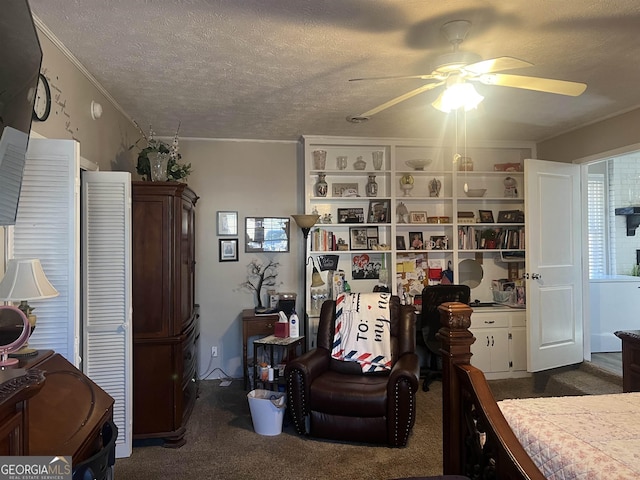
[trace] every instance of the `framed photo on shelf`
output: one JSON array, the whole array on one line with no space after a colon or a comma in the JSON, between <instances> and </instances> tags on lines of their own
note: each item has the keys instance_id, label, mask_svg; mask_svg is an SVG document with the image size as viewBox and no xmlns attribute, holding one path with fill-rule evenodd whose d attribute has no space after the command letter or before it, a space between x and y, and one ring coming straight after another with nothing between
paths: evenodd
<instances>
[{"instance_id":1,"label":"framed photo on shelf","mask_svg":"<svg viewBox=\"0 0 640 480\"><path fill-rule=\"evenodd\" d=\"M364 210L363 208L337 208L338 216L338 223L346 224L353 223L365 223Z\"/></svg>"},{"instance_id":2,"label":"framed photo on shelf","mask_svg":"<svg viewBox=\"0 0 640 480\"><path fill-rule=\"evenodd\" d=\"M445 234L441 236L432 236L430 237L430 241L431 249L434 250L447 250L448 248L448 238Z\"/></svg>"},{"instance_id":3,"label":"framed photo on shelf","mask_svg":"<svg viewBox=\"0 0 640 480\"><path fill-rule=\"evenodd\" d=\"M404 236L400 235L397 235L399 236L396 236L396 250L406 250L406 244Z\"/></svg>"},{"instance_id":4,"label":"framed photo on shelf","mask_svg":"<svg viewBox=\"0 0 640 480\"><path fill-rule=\"evenodd\" d=\"M355 197L359 196L358 193L358 183L332 183L332 197Z\"/></svg>"},{"instance_id":5,"label":"framed photo on shelf","mask_svg":"<svg viewBox=\"0 0 640 480\"><path fill-rule=\"evenodd\" d=\"M427 223L427 212L423 211L411 211L410 214L410 223Z\"/></svg>"},{"instance_id":6,"label":"framed photo on shelf","mask_svg":"<svg viewBox=\"0 0 640 480\"><path fill-rule=\"evenodd\" d=\"M238 211L217 211L217 236L238 236Z\"/></svg>"},{"instance_id":7,"label":"framed photo on shelf","mask_svg":"<svg viewBox=\"0 0 640 480\"><path fill-rule=\"evenodd\" d=\"M494 219L492 210L479 210L479 222L482 223L494 223Z\"/></svg>"},{"instance_id":8,"label":"framed photo on shelf","mask_svg":"<svg viewBox=\"0 0 640 480\"><path fill-rule=\"evenodd\" d=\"M423 236L422 232L409 232L409 236L410 250L423 250L424 248Z\"/></svg>"},{"instance_id":9,"label":"framed photo on shelf","mask_svg":"<svg viewBox=\"0 0 640 480\"><path fill-rule=\"evenodd\" d=\"M390 201L388 198L383 200L371 200L369 203L369 208L368 219L369 223L390 223L390 216L389 218L390 211Z\"/></svg>"},{"instance_id":10,"label":"framed photo on shelf","mask_svg":"<svg viewBox=\"0 0 640 480\"><path fill-rule=\"evenodd\" d=\"M219 239L219 262L229 262L238 261L238 239L236 238L234 239Z\"/></svg>"},{"instance_id":11,"label":"framed photo on shelf","mask_svg":"<svg viewBox=\"0 0 640 480\"><path fill-rule=\"evenodd\" d=\"M349 229L350 235L350 250L368 250L368 245L367 228L352 227Z\"/></svg>"},{"instance_id":12,"label":"framed photo on shelf","mask_svg":"<svg viewBox=\"0 0 640 480\"><path fill-rule=\"evenodd\" d=\"M379 279L380 271L382 267L383 258L383 254L375 253L365 253L357 255L352 255L352 280L369 279Z\"/></svg>"},{"instance_id":13,"label":"framed photo on shelf","mask_svg":"<svg viewBox=\"0 0 640 480\"><path fill-rule=\"evenodd\" d=\"M497 223L520 223L524 222L524 212L519 210L510 210L508 211L499 211L498 216Z\"/></svg>"}]
</instances>

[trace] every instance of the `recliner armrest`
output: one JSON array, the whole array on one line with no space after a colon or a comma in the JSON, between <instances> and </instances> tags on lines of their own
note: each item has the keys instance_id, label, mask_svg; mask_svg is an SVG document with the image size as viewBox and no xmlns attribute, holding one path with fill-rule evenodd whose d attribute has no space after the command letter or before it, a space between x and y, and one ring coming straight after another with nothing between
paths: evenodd
<instances>
[{"instance_id":1,"label":"recliner armrest","mask_svg":"<svg viewBox=\"0 0 640 480\"><path fill-rule=\"evenodd\" d=\"M420 371L419 358L417 354L412 352L408 352L402 355L401 355L392 368L387 388L391 391L394 387L395 383L402 379L407 379L411 386L413 392L417 391L419 384L419 377Z\"/></svg>"},{"instance_id":2,"label":"recliner armrest","mask_svg":"<svg viewBox=\"0 0 640 480\"><path fill-rule=\"evenodd\" d=\"M286 363L285 376L288 377L288 372L293 369L299 370L303 376L306 384L308 385L319 375L327 370L328 370L330 361L330 352L323 348L317 348L303 354Z\"/></svg>"}]
</instances>

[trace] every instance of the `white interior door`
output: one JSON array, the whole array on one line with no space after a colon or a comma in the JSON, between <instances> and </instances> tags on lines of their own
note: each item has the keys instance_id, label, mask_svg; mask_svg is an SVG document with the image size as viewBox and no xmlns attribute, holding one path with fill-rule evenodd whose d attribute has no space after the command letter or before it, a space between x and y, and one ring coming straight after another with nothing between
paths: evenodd
<instances>
[{"instance_id":1,"label":"white interior door","mask_svg":"<svg viewBox=\"0 0 640 480\"><path fill-rule=\"evenodd\" d=\"M83 371L114 399L114 421L118 428L118 437L116 443L116 454L118 458L131 456L132 445L132 343L131 320L132 313L131 296L132 285L131 250L131 180L129 172L82 172L82 236L83 320Z\"/></svg>"},{"instance_id":2,"label":"white interior door","mask_svg":"<svg viewBox=\"0 0 640 480\"><path fill-rule=\"evenodd\" d=\"M583 362L582 270L582 242L580 165L527 159L525 165L526 201L525 205L526 231L526 249L527 333L528 347L527 370L533 372Z\"/></svg>"},{"instance_id":3,"label":"white interior door","mask_svg":"<svg viewBox=\"0 0 640 480\"><path fill-rule=\"evenodd\" d=\"M56 140L32 138L29 143L17 216L9 250L9 258L39 258L50 282L59 291L59 296L51 299L30 301L37 316L36 328L29 341L31 347L39 349L52 349L63 356L77 368L80 363L79 342L80 330L79 233L80 229L79 206L80 151L79 143L73 140Z\"/></svg>"}]
</instances>

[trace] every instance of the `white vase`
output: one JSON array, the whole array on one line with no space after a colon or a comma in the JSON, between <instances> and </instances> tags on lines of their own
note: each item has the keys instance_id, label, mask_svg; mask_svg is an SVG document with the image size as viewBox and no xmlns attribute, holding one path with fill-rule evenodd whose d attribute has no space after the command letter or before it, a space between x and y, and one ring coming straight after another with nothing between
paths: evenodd
<instances>
[{"instance_id":1,"label":"white vase","mask_svg":"<svg viewBox=\"0 0 640 480\"><path fill-rule=\"evenodd\" d=\"M166 153L153 152L148 154L149 161L150 165L150 176L152 181L167 181L168 177L167 166L170 154Z\"/></svg>"}]
</instances>

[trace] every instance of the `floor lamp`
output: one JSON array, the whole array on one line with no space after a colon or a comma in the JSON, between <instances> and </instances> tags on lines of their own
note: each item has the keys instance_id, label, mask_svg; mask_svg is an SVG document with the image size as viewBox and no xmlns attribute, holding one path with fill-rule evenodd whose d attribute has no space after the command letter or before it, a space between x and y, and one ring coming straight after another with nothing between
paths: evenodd
<instances>
[{"instance_id":1,"label":"floor lamp","mask_svg":"<svg viewBox=\"0 0 640 480\"><path fill-rule=\"evenodd\" d=\"M305 341L308 346L309 342L309 330L307 312L307 258L308 253L307 249L309 232L318 220L321 217L317 214L303 214L299 215L292 215L292 217L298 226L302 231L304 238L304 252L303 275L304 284L303 295L303 307L304 329Z\"/></svg>"}]
</instances>

